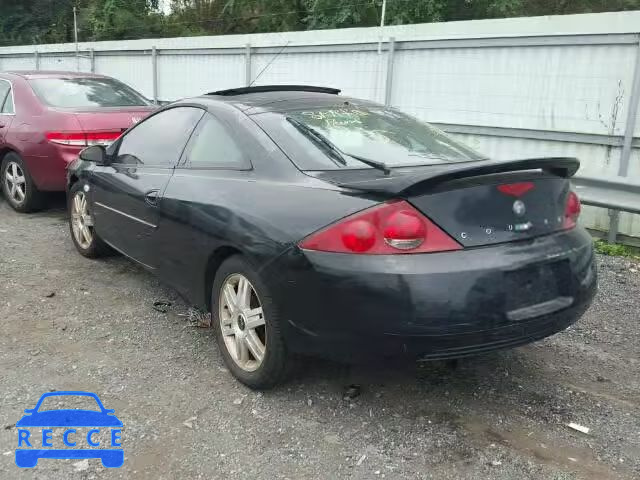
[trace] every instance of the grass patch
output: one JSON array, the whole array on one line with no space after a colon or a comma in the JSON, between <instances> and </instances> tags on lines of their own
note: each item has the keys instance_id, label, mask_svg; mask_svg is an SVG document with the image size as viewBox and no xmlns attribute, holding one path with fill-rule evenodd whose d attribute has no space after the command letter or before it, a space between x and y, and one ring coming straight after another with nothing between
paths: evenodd
<instances>
[{"instance_id":1,"label":"grass patch","mask_svg":"<svg viewBox=\"0 0 640 480\"><path fill-rule=\"evenodd\" d=\"M611 256L630 257L640 259L640 250L633 247L620 244L611 244L603 240L599 239L594 242L596 252L600 254Z\"/></svg>"}]
</instances>

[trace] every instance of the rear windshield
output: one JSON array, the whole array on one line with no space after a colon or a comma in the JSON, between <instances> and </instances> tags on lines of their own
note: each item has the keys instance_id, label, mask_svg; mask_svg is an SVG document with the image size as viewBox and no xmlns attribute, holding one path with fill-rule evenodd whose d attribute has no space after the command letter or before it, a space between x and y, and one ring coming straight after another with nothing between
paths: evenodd
<instances>
[{"instance_id":1,"label":"rear windshield","mask_svg":"<svg viewBox=\"0 0 640 480\"><path fill-rule=\"evenodd\" d=\"M359 157L381 163L391 167L432 165L483 160L483 156L434 127L396 110L384 107L342 105L273 114L259 122L281 145L301 170L324 170L350 168L372 168L353 157ZM338 149L339 155L331 150ZM270 114L261 114L257 117Z\"/></svg>"},{"instance_id":2,"label":"rear windshield","mask_svg":"<svg viewBox=\"0 0 640 480\"><path fill-rule=\"evenodd\" d=\"M41 78L30 80L31 86L40 99L49 106L65 108L100 107L117 107L144 106L150 104L143 96L128 86L114 79L106 78Z\"/></svg>"}]
</instances>

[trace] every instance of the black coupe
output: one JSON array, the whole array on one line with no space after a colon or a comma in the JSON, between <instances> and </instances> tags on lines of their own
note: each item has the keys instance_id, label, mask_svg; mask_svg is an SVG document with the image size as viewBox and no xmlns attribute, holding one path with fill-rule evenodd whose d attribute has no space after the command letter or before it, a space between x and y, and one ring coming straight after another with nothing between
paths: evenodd
<instances>
[{"instance_id":1,"label":"black coupe","mask_svg":"<svg viewBox=\"0 0 640 480\"><path fill-rule=\"evenodd\" d=\"M339 95L339 90L300 86L264 86L221 91L169 104L128 130L108 148L94 146L86 148L67 173L72 240L81 254L92 258L111 250L119 251L158 275L195 305L211 311L212 323L222 355L233 375L252 388L268 388L283 380L294 354L315 355L349 361L383 358L433 359L455 358L525 344L556 333L579 319L596 292L596 274L591 237L576 223L581 206L568 181L580 165L572 158L543 158L492 162L433 127L390 107Z\"/></svg>"}]
</instances>

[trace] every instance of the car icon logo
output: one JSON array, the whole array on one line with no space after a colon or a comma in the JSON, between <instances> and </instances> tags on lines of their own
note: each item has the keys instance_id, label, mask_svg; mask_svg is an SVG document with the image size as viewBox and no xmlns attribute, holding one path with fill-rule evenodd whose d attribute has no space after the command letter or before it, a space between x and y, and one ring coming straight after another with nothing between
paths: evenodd
<instances>
[{"instance_id":1,"label":"car icon logo","mask_svg":"<svg viewBox=\"0 0 640 480\"><path fill-rule=\"evenodd\" d=\"M34 468L40 458L57 459L74 459L99 458L105 468L116 468L122 466L124 459L121 437L123 423L114 414L114 410L105 408L96 393L77 391L57 391L43 394L33 409L25 409L25 415L16 424L18 435L18 446L15 451L15 463L20 468ZM89 404L93 409L76 408L48 409L42 402L59 402L63 396L67 400L80 400ZM63 430L63 435L53 435L53 428Z\"/></svg>"},{"instance_id":2,"label":"car icon logo","mask_svg":"<svg viewBox=\"0 0 640 480\"><path fill-rule=\"evenodd\" d=\"M137 123L141 121L142 118L137 116L133 116L132 115L131 120L132 125Z\"/></svg>"},{"instance_id":3,"label":"car icon logo","mask_svg":"<svg viewBox=\"0 0 640 480\"><path fill-rule=\"evenodd\" d=\"M526 207L523 201L519 200L516 200L513 204L512 208L515 215L519 216L523 216L526 212Z\"/></svg>"}]
</instances>

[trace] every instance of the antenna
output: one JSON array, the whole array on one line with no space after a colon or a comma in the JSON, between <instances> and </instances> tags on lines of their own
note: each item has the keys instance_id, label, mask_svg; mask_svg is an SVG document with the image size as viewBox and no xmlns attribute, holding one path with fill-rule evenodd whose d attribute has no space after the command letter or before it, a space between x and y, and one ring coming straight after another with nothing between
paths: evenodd
<instances>
[{"instance_id":1,"label":"antenna","mask_svg":"<svg viewBox=\"0 0 640 480\"><path fill-rule=\"evenodd\" d=\"M250 88L259 78L265 71L276 59L285 49L289 44L290 40L286 42L286 43L274 56L265 66L258 74L249 85Z\"/></svg>"}]
</instances>

